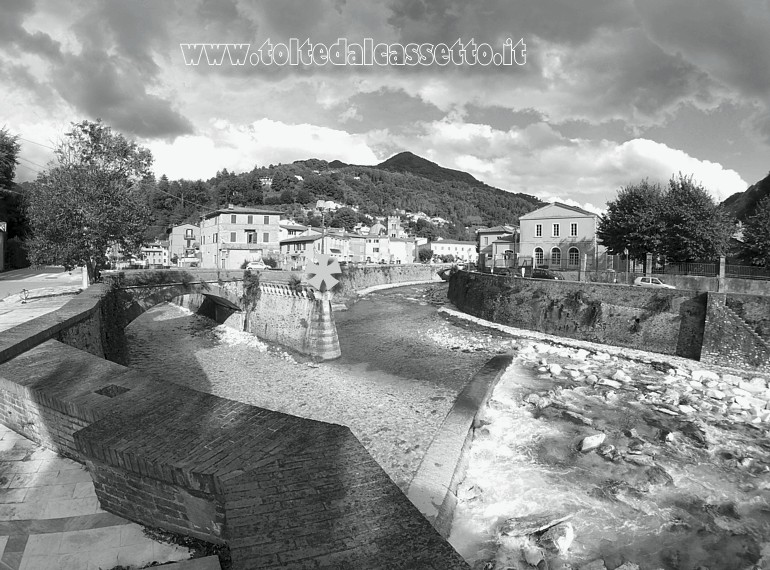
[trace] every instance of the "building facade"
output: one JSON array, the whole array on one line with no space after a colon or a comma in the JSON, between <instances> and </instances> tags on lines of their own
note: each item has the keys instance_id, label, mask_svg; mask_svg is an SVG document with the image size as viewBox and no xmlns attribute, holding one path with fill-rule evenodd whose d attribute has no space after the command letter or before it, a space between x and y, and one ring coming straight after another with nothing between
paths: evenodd
<instances>
[{"instance_id":1,"label":"building facade","mask_svg":"<svg viewBox=\"0 0 770 570\"><path fill-rule=\"evenodd\" d=\"M577 207L556 202L542 207L519 218L521 234L519 265L526 265L566 270L579 270L584 259L588 270L612 269L612 257L607 255L606 248L597 243L596 230L598 215Z\"/></svg>"},{"instance_id":2,"label":"building facade","mask_svg":"<svg viewBox=\"0 0 770 570\"><path fill-rule=\"evenodd\" d=\"M263 209L242 207L229 207L210 212L202 217L200 229L201 266L206 268L239 269L244 262L255 261L269 257L278 257L280 253L279 237L280 233L279 221L281 212Z\"/></svg>"},{"instance_id":3,"label":"building facade","mask_svg":"<svg viewBox=\"0 0 770 570\"><path fill-rule=\"evenodd\" d=\"M494 254L493 243L502 238L516 235L518 228L508 225L503 225L490 228L481 228L477 230L478 266L482 270L493 266Z\"/></svg>"},{"instance_id":4,"label":"building facade","mask_svg":"<svg viewBox=\"0 0 770 570\"><path fill-rule=\"evenodd\" d=\"M434 256L452 255L455 260L470 263L476 263L478 258L476 249L477 245L476 242L447 239L440 239L429 243Z\"/></svg>"},{"instance_id":5,"label":"building facade","mask_svg":"<svg viewBox=\"0 0 770 570\"><path fill-rule=\"evenodd\" d=\"M169 258L169 241L157 241L152 243L142 245L140 249L140 257L143 261L144 267L155 268L168 267L170 263Z\"/></svg>"},{"instance_id":6,"label":"building facade","mask_svg":"<svg viewBox=\"0 0 770 570\"><path fill-rule=\"evenodd\" d=\"M177 226L173 226L168 232L169 254L170 263L173 265L189 267L200 262L200 227L193 224L182 224Z\"/></svg>"}]
</instances>

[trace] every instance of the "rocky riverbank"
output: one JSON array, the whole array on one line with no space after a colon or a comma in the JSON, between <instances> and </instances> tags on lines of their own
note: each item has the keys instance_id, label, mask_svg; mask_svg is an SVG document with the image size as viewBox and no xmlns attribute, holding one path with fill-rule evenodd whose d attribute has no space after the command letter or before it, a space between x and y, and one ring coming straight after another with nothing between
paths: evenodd
<instances>
[{"instance_id":1,"label":"rocky riverbank","mask_svg":"<svg viewBox=\"0 0 770 570\"><path fill-rule=\"evenodd\" d=\"M717 372L694 362L679 361L675 366L648 354L646 360L629 360L598 351L519 340L517 364L502 379L483 414L483 427L476 432L466 479L457 492L459 500L451 541L479 570L542 567L589 570L726 569L770 568L770 388L765 377Z\"/></svg>"}]
</instances>

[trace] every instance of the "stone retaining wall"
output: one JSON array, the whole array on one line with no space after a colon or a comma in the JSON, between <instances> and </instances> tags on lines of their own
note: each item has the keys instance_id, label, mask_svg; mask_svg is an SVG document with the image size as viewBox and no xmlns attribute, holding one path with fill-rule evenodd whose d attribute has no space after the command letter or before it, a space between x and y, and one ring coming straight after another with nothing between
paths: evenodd
<instances>
[{"instance_id":1,"label":"stone retaining wall","mask_svg":"<svg viewBox=\"0 0 770 570\"><path fill-rule=\"evenodd\" d=\"M754 331L740 316L727 305L727 295L720 293L709 293L705 332L704 336L701 360L706 363L717 364L728 362L733 367L766 372L770 371L770 347L767 342Z\"/></svg>"},{"instance_id":2,"label":"stone retaining wall","mask_svg":"<svg viewBox=\"0 0 770 570\"><path fill-rule=\"evenodd\" d=\"M465 272L459 272L451 277L448 296L451 302L465 312L484 319L516 327L584 340L694 358L698 358L705 315L705 296L695 292L662 289L657 290L611 284L526 279Z\"/></svg>"}]
</instances>

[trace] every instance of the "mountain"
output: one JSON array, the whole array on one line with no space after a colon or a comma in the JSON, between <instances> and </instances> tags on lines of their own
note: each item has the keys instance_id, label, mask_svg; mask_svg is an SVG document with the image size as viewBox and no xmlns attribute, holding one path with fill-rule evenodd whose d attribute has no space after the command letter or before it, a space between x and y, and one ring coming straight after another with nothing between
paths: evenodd
<instances>
[{"instance_id":1,"label":"mountain","mask_svg":"<svg viewBox=\"0 0 770 570\"><path fill-rule=\"evenodd\" d=\"M736 193L727 198L722 204L733 217L743 222L754 214L758 202L770 194L770 173L767 177L751 186L745 191L740 193Z\"/></svg>"},{"instance_id":2,"label":"mountain","mask_svg":"<svg viewBox=\"0 0 770 570\"><path fill-rule=\"evenodd\" d=\"M484 184L476 179L471 175L465 172L442 167L437 164L407 151L397 154L376 166L376 168L387 170L393 172L409 173L438 182L450 181L456 181L463 182L472 186L484 186Z\"/></svg>"}]
</instances>

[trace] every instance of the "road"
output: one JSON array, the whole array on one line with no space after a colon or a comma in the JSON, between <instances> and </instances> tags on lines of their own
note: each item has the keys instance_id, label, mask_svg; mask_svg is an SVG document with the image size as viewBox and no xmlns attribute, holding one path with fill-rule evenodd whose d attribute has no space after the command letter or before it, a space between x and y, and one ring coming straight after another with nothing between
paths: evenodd
<instances>
[{"instance_id":1,"label":"road","mask_svg":"<svg viewBox=\"0 0 770 570\"><path fill-rule=\"evenodd\" d=\"M82 278L80 269L76 269L71 272L66 272L62 267L50 266L35 268L28 268L8 271L0 273L0 299L13 295L19 294L24 289L29 290L43 288L66 286L75 286L81 283Z\"/></svg>"}]
</instances>

